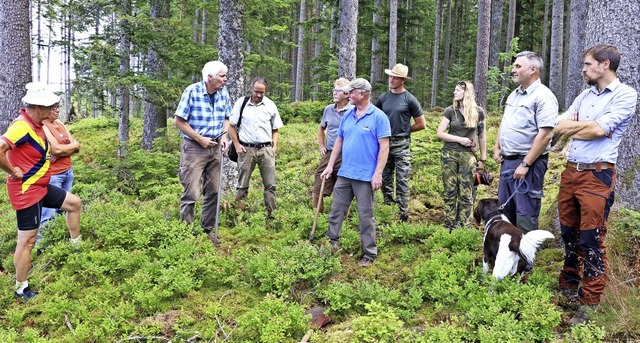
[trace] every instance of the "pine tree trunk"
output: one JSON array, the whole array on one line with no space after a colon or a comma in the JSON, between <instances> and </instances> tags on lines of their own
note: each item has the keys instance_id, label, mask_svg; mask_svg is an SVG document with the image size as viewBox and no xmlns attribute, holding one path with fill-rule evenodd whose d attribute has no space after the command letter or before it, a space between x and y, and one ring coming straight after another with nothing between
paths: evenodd
<instances>
[{"instance_id":1,"label":"pine tree trunk","mask_svg":"<svg viewBox=\"0 0 640 343\"><path fill-rule=\"evenodd\" d=\"M227 86L233 102L244 95L244 46L245 42L244 35L244 17L245 9L243 0L219 0L219 35L218 40L219 58L229 69L227 74L228 80Z\"/></svg>"},{"instance_id":2,"label":"pine tree trunk","mask_svg":"<svg viewBox=\"0 0 640 343\"><path fill-rule=\"evenodd\" d=\"M29 0L15 0L3 4L0 9L0 95L0 134L4 133L9 125L17 116L22 105L21 100L25 93L25 85L31 81L32 75L30 37Z\"/></svg>"},{"instance_id":3,"label":"pine tree trunk","mask_svg":"<svg viewBox=\"0 0 640 343\"><path fill-rule=\"evenodd\" d=\"M491 31L489 58L489 67L499 67L499 52L503 50L501 49L502 35L502 21L503 15L502 15L504 4L504 0L492 0L491 11L491 22L490 33Z\"/></svg>"},{"instance_id":4,"label":"pine tree trunk","mask_svg":"<svg viewBox=\"0 0 640 343\"><path fill-rule=\"evenodd\" d=\"M320 78L320 74L315 71L317 67L317 61L321 53L321 46L320 33L322 29L321 22L320 18L322 18L322 0L316 0L316 6L315 15L319 20L316 21L315 28L314 49L314 61L316 61L316 64L314 65L314 73L313 77L314 81L313 95L313 101L316 101L320 91L319 86Z\"/></svg>"},{"instance_id":5,"label":"pine tree trunk","mask_svg":"<svg viewBox=\"0 0 640 343\"><path fill-rule=\"evenodd\" d=\"M545 0L545 8L543 18L543 31L541 47L540 55L543 61L548 60L547 51L548 51L549 23L548 25L549 7L549 0ZM548 71L544 69L541 75L541 79L544 84L548 84Z\"/></svg>"},{"instance_id":6,"label":"pine tree trunk","mask_svg":"<svg viewBox=\"0 0 640 343\"><path fill-rule=\"evenodd\" d=\"M339 23L340 32L338 36L340 41L339 45L338 66L338 77L344 77L350 80L354 78L356 74L356 61L357 37L358 29L357 25L358 21L358 0L340 0L340 19Z\"/></svg>"},{"instance_id":7,"label":"pine tree trunk","mask_svg":"<svg viewBox=\"0 0 640 343\"><path fill-rule=\"evenodd\" d=\"M582 74L582 54L585 49L584 43L585 39L585 29L588 10L588 4L586 0L571 0L570 6L569 27L569 42L567 72L567 76L565 80L565 92L564 96L565 102L565 108L568 108L584 87L585 83Z\"/></svg>"},{"instance_id":8,"label":"pine tree trunk","mask_svg":"<svg viewBox=\"0 0 640 343\"><path fill-rule=\"evenodd\" d=\"M245 9L243 0L219 0L219 32L218 41L219 59L228 67L227 78L228 78L227 87L232 100L232 104L238 99L244 96L244 47L245 43L244 34L244 17ZM236 163L225 158L222 171L222 186L223 193L232 193L235 189L235 182L237 178Z\"/></svg>"},{"instance_id":9,"label":"pine tree trunk","mask_svg":"<svg viewBox=\"0 0 640 343\"><path fill-rule=\"evenodd\" d=\"M448 71L452 62L450 58L451 54L451 50L454 48L451 43L452 33L451 31L453 19L452 14L453 1L449 0L447 7L447 20L445 37L444 50L444 58L442 62L442 78L440 83L443 89L448 88Z\"/></svg>"},{"instance_id":10,"label":"pine tree trunk","mask_svg":"<svg viewBox=\"0 0 640 343\"><path fill-rule=\"evenodd\" d=\"M208 18L206 8L206 0L203 0L203 3L205 3L201 11L202 15L201 28L201 33L200 42L203 46L206 45L207 35L207 30L206 32Z\"/></svg>"},{"instance_id":11,"label":"pine tree trunk","mask_svg":"<svg viewBox=\"0 0 640 343\"><path fill-rule=\"evenodd\" d=\"M432 85L430 107L432 108L436 106L437 100L438 82L439 52L439 48L441 36L441 25L442 21L441 8L441 0L436 0L436 11L434 39L433 52L432 75Z\"/></svg>"},{"instance_id":12,"label":"pine tree trunk","mask_svg":"<svg viewBox=\"0 0 640 343\"><path fill-rule=\"evenodd\" d=\"M163 91L151 86L147 88L145 93L146 97L143 130L142 140L141 145L142 149L149 150L153 147L153 140L165 134L167 125L167 120L165 112L165 107L161 105L160 98ZM164 21L169 18L169 10L170 4L168 0L150 0L150 19L154 30L159 33L163 31ZM155 79L166 79L166 74L164 62L155 47L150 46L147 56L147 71L150 78Z\"/></svg>"},{"instance_id":13,"label":"pine tree trunk","mask_svg":"<svg viewBox=\"0 0 640 343\"><path fill-rule=\"evenodd\" d=\"M397 41L398 29L397 25L398 19L398 0L390 0L389 3L390 14L389 17L389 60L389 68L391 68L396 64L397 58Z\"/></svg>"},{"instance_id":14,"label":"pine tree trunk","mask_svg":"<svg viewBox=\"0 0 640 343\"><path fill-rule=\"evenodd\" d=\"M564 45L563 41L564 35L563 29L564 19L564 0L553 0L552 7L552 18L551 39L549 65L549 89L555 94L559 104L563 104L563 92L562 88L563 82L563 65L562 67Z\"/></svg>"},{"instance_id":15,"label":"pine tree trunk","mask_svg":"<svg viewBox=\"0 0 640 343\"><path fill-rule=\"evenodd\" d=\"M585 34L585 42L584 47L588 48L599 43L605 42L615 45L620 51L622 57L617 73L620 81L640 91L640 49L637 48L640 41L640 26L637 19L640 15L640 2L636 0L619 0L601 1L589 0ZM640 144L636 141L640 131L640 107L636 106L636 113L623 137L619 150L619 156L617 161L618 179L616 187L616 200L620 206L640 211L640 161Z\"/></svg>"},{"instance_id":16,"label":"pine tree trunk","mask_svg":"<svg viewBox=\"0 0 640 343\"><path fill-rule=\"evenodd\" d=\"M383 22L380 12L382 8L382 0L375 0L373 12L373 33L371 40L371 59L370 78L370 82L374 90L375 95L379 94L376 91L377 87L376 86L378 82L382 83L383 80L382 77L380 59L381 52L380 49L380 41L379 36L377 33L381 27ZM372 94L372 98L374 97Z\"/></svg>"},{"instance_id":17,"label":"pine tree trunk","mask_svg":"<svg viewBox=\"0 0 640 343\"><path fill-rule=\"evenodd\" d=\"M491 0L478 0L478 18L477 35L476 58L475 78L474 83L476 94L476 101L481 107L486 108L487 103L487 82L488 66L489 50L490 28Z\"/></svg>"},{"instance_id":18,"label":"pine tree trunk","mask_svg":"<svg viewBox=\"0 0 640 343\"><path fill-rule=\"evenodd\" d=\"M303 61L304 49L304 24L306 20L306 0L301 0L300 4L299 19L298 31L297 40L297 48L296 69L295 84L294 101L302 101L303 95L303 85L304 65Z\"/></svg>"},{"instance_id":19,"label":"pine tree trunk","mask_svg":"<svg viewBox=\"0 0 640 343\"><path fill-rule=\"evenodd\" d=\"M511 43L514 37L515 31L516 12L517 2L516 0L509 0L509 11L507 27L506 46L504 51L509 52L512 50ZM504 72L503 77L501 95L501 106L503 101L506 97L506 91L509 85L510 79L510 73ZM503 70L507 69L511 62L512 61L504 61L502 65L503 65Z\"/></svg>"},{"instance_id":20,"label":"pine tree trunk","mask_svg":"<svg viewBox=\"0 0 640 343\"><path fill-rule=\"evenodd\" d=\"M118 74L122 81L130 71L130 56L131 46L130 33L131 27L127 17L131 15L131 4L130 0L121 0L121 7L123 18L120 19L120 28L121 32L120 40L118 44L118 53L120 56L120 65ZM130 96L128 87L121 83L117 88L119 104L119 125L118 136L119 140L118 157L122 158L126 156L128 151L129 135Z\"/></svg>"}]
</instances>

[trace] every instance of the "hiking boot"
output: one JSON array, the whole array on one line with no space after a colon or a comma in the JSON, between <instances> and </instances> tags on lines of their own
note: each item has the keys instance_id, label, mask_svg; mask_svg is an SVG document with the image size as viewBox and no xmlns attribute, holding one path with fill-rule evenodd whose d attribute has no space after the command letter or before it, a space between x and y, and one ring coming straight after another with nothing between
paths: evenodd
<instances>
[{"instance_id":1,"label":"hiking boot","mask_svg":"<svg viewBox=\"0 0 640 343\"><path fill-rule=\"evenodd\" d=\"M409 221L409 216L406 214L401 214L400 217L400 221L406 223Z\"/></svg>"},{"instance_id":2,"label":"hiking boot","mask_svg":"<svg viewBox=\"0 0 640 343\"><path fill-rule=\"evenodd\" d=\"M358 263L358 265L361 267L366 267L373 263L374 259L364 256Z\"/></svg>"},{"instance_id":3,"label":"hiking boot","mask_svg":"<svg viewBox=\"0 0 640 343\"><path fill-rule=\"evenodd\" d=\"M15 292L14 294L18 297L23 299L26 301L28 301L33 298L36 297L37 293L30 288L30 286L28 286L22 291L24 292L20 293Z\"/></svg>"},{"instance_id":4,"label":"hiking boot","mask_svg":"<svg viewBox=\"0 0 640 343\"><path fill-rule=\"evenodd\" d=\"M589 320L590 315L592 315L592 313L598 309L598 305L596 304L593 304L589 305L581 305L576 312L569 322L572 325L578 325L584 323Z\"/></svg>"},{"instance_id":5,"label":"hiking boot","mask_svg":"<svg viewBox=\"0 0 640 343\"><path fill-rule=\"evenodd\" d=\"M339 241L330 241L331 246L331 250L334 254L338 252L342 249L341 245Z\"/></svg>"},{"instance_id":6,"label":"hiking boot","mask_svg":"<svg viewBox=\"0 0 640 343\"><path fill-rule=\"evenodd\" d=\"M568 288L561 288L560 291L562 294L566 299L568 303L568 304L577 306L579 303L579 298L578 289Z\"/></svg>"},{"instance_id":7,"label":"hiking boot","mask_svg":"<svg viewBox=\"0 0 640 343\"><path fill-rule=\"evenodd\" d=\"M218 247L221 243L221 242L216 236L213 232L206 232L206 234L208 238L212 243L215 246L213 247Z\"/></svg>"}]
</instances>

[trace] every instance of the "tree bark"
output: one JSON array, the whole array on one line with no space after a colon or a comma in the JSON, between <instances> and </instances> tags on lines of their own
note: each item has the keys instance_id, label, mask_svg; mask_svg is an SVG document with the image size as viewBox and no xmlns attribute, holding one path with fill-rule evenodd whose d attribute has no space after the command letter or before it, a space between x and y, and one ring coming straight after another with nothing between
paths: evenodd
<instances>
[{"instance_id":1,"label":"tree bark","mask_svg":"<svg viewBox=\"0 0 640 343\"><path fill-rule=\"evenodd\" d=\"M356 63L357 37L358 29L357 25L358 21L358 0L340 0L340 26L339 40L338 71L339 77L344 77L350 80L356 77Z\"/></svg>"},{"instance_id":2,"label":"tree bark","mask_svg":"<svg viewBox=\"0 0 640 343\"><path fill-rule=\"evenodd\" d=\"M244 47L245 43L244 34L244 17L245 9L243 0L219 0L219 35L218 40L219 58L229 69L227 74L228 80L227 86L233 102L244 95Z\"/></svg>"},{"instance_id":3,"label":"tree bark","mask_svg":"<svg viewBox=\"0 0 640 343\"><path fill-rule=\"evenodd\" d=\"M507 27L506 43L505 52L512 52L511 43L514 38L515 32L516 11L517 1L515 0L509 0L509 11ZM506 96L506 91L509 85L510 79L510 73L505 72L503 75L502 87L501 92L501 105ZM512 61L504 61L502 65L504 70L508 68Z\"/></svg>"},{"instance_id":4,"label":"tree bark","mask_svg":"<svg viewBox=\"0 0 640 343\"><path fill-rule=\"evenodd\" d=\"M490 40L489 63L488 61L490 67L499 67L499 52L503 50L501 49L502 35L502 23L503 15L502 15L504 4L504 0L492 0L491 11Z\"/></svg>"},{"instance_id":5,"label":"tree bark","mask_svg":"<svg viewBox=\"0 0 640 343\"><path fill-rule=\"evenodd\" d=\"M380 49L380 41L379 36L377 33L382 25L382 17L380 13L383 4L382 0L375 0L374 5L372 23L373 21L373 33L371 40L371 59L370 78L370 82L375 92L377 83L383 81L382 77L380 59L381 52Z\"/></svg>"},{"instance_id":6,"label":"tree bark","mask_svg":"<svg viewBox=\"0 0 640 343\"><path fill-rule=\"evenodd\" d=\"M29 15L29 0L15 0L3 4L0 8L0 52L0 95L0 134L5 132L10 123L16 118L22 105L21 100L26 91L25 86L32 78Z\"/></svg>"},{"instance_id":7,"label":"tree bark","mask_svg":"<svg viewBox=\"0 0 640 343\"><path fill-rule=\"evenodd\" d=\"M398 18L398 0L390 0L389 3L390 14L389 17L389 60L389 68L391 68L396 64L397 58L397 40L398 30L397 26Z\"/></svg>"},{"instance_id":8,"label":"tree bark","mask_svg":"<svg viewBox=\"0 0 640 343\"><path fill-rule=\"evenodd\" d=\"M622 57L617 73L621 81L635 89L640 90L640 51L637 46L640 41L640 26L637 19L640 15L640 2L636 0L621 0L601 1L589 0L585 34L585 42L584 47L588 48L599 43L609 43L615 45L619 50ZM640 161L640 146L637 142L637 138L640 132L640 107L637 106L635 115L630 125L624 135L619 148L619 156L617 161L618 179L616 186L616 200L620 206L640 211Z\"/></svg>"},{"instance_id":9,"label":"tree bark","mask_svg":"<svg viewBox=\"0 0 640 343\"><path fill-rule=\"evenodd\" d=\"M314 71L318 64L318 59L321 53L321 45L320 34L322 30L322 27L320 18L322 18L322 0L316 0L316 7L315 14L318 19L316 22L315 27L314 50L314 61L316 61L314 64L314 70L313 77L314 81L313 95L313 101L316 101L318 96L319 90L320 74Z\"/></svg>"},{"instance_id":10,"label":"tree bark","mask_svg":"<svg viewBox=\"0 0 640 343\"><path fill-rule=\"evenodd\" d=\"M436 0L436 12L434 38L433 52L432 75L432 82L431 97L430 106L431 108L435 107L437 102L438 78L439 54L439 48L441 36L441 25L442 21L441 8L441 0Z\"/></svg>"},{"instance_id":11,"label":"tree bark","mask_svg":"<svg viewBox=\"0 0 640 343\"><path fill-rule=\"evenodd\" d=\"M149 150L153 147L153 140L165 134L167 125L167 120L165 110L164 101L161 101L162 91L152 86L147 88L145 93L146 97L143 130L142 140L141 145L142 149ZM169 10L170 4L168 0L150 0L150 19L152 23L154 31L159 34L164 30L164 21L169 18ZM156 48L153 46L149 48L147 56L147 70L148 74L151 79L166 79L165 65Z\"/></svg>"},{"instance_id":12,"label":"tree bark","mask_svg":"<svg viewBox=\"0 0 640 343\"><path fill-rule=\"evenodd\" d=\"M451 55L451 50L455 48L451 43L452 33L451 31L453 19L452 15L453 1L449 0L447 6L447 21L445 34L444 51L444 58L442 62L442 78L440 83L444 89L448 87L448 71L450 67L453 62L450 57Z\"/></svg>"},{"instance_id":13,"label":"tree bark","mask_svg":"<svg viewBox=\"0 0 640 343\"><path fill-rule=\"evenodd\" d=\"M549 2L551 0L545 0L545 8L543 18L543 31L541 47L540 55L543 60L547 60L548 40L548 31ZM541 75L541 79L543 83L548 84L548 73L545 69Z\"/></svg>"},{"instance_id":14,"label":"tree bark","mask_svg":"<svg viewBox=\"0 0 640 343\"><path fill-rule=\"evenodd\" d=\"M478 17L476 55L475 77L474 84L476 92L476 101L481 107L486 108L487 102L487 80L488 68L489 50L490 28L491 0L478 0Z\"/></svg>"},{"instance_id":15,"label":"tree bark","mask_svg":"<svg viewBox=\"0 0 640 343\"><path fill-rule=\"evenodd\" d=\"M584 45L586 22L588 10L588 2L585 0L571 0L570 6L569 27L569 42L567 72L567 76L565 80L565 92L564 96L565 102L565 108L568 108L584 87L585 83L581 72L582 68L582 54L585 49Z\"/></svg>"},{"instance_id":16,"label":"tree bark","mask_svg":"<svg viewBox=\"0 0 640 343\"><path fill-rule=\"evenodd\" d=\"M301 0L300 4L299 19L297 41L297 46L296 71L294 93L294 101L302 101L303 95L303 85L304 65L303 61L304 51L304 24L306 20L306 0Z\"/></svg>"},{"instance_id":17,"label":"tree bark","mask_svg":"<svg viewBox=\"0 0 640 343\"><path fill-rule=\"evenodd\" d=\"M118 45L118 52L120 56L120 65L118 74L122 83L117 86L117 91L119 103L119 125L118 136L119 140L118 157L122 158L126 156L128 151L129 135L130 94L127 85L122 81L130 71L130 56L131 46L130 31L131 27L128 18L131 14L132 8L130 0L121 0L121 6L122 16L120 23L121 36Z\"/></svg>"},{"instance_id":18,"label":"tree bark","mask_svg":"<svg viewBox=\"0 0 640 343\"><path fill-rule=\"evenodd\" d=\"M228 68L227 76L228 78L227 87L231 97L232 104L244 95L244 48L245 44L244 33L244 17L245 9L243 0L219 0L219 31L218 42L219 58ZM235 182L237 178L236 163L225 158L221 172L222 174L222 186L223 193L232 193L235 189Z\"/></svg>"},{"instance_id":19,"label":"tree bark","mask_svg":"<svg viewBox=\"0 0 640 343\"><path fill-rule=\"evenodd\" d=\"M564 41L563 43L564 33L563 29L564 23L564 0L553 0L552 7L552 22L549 67L549 89L555 94L559 104L563 104L563 92L562 88L563 82L563 68L562 64L563 60Z\"/></svg>"}]
</instances>

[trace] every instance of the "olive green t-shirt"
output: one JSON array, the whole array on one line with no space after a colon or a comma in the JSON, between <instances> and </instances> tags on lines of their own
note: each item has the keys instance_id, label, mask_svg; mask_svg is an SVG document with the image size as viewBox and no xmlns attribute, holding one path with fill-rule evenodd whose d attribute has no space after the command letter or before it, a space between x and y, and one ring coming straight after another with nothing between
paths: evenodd
<instances>
[{"instance_id":1,"label":"olive green t-shirt","mask_svg":"<svg viewBox=\"0 0 640 343\"><path fill-rule=\"evenodd\" d=\"M485 111L480 107L478 107L479 115L478 125L474 128L467 128L464 124L464 116L458 109L454 109L453 106L448 106L442 115L449 120L448 134L449 134L461 137L467 137L475 142L474 152L478 150L478 137L484 130ZM443 151L448 151L452 150L461 151L469 151L469 148L456 142L444 142Z\"/></svg>"}]
</instances>

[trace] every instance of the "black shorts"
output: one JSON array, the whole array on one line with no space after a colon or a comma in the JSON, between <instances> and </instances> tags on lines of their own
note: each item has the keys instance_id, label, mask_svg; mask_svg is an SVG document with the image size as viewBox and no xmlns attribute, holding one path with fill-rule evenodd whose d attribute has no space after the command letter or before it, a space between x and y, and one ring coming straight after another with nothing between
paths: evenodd
<instances>
[{"instance_id":1,"label":"black shorts","mask_svg":"<svg viewBox=\"0 0 640 343\"><path fill-rule=\"evenodd\" d=\"M16 211L17 222L18 230L24 231L38 229L41 219L42 207L56 208L56 209L61 207L66 197L66 191L56 186L48 185L47 188L47 194L38 202L27 208Z\"/></svg>"}]
</instances>

